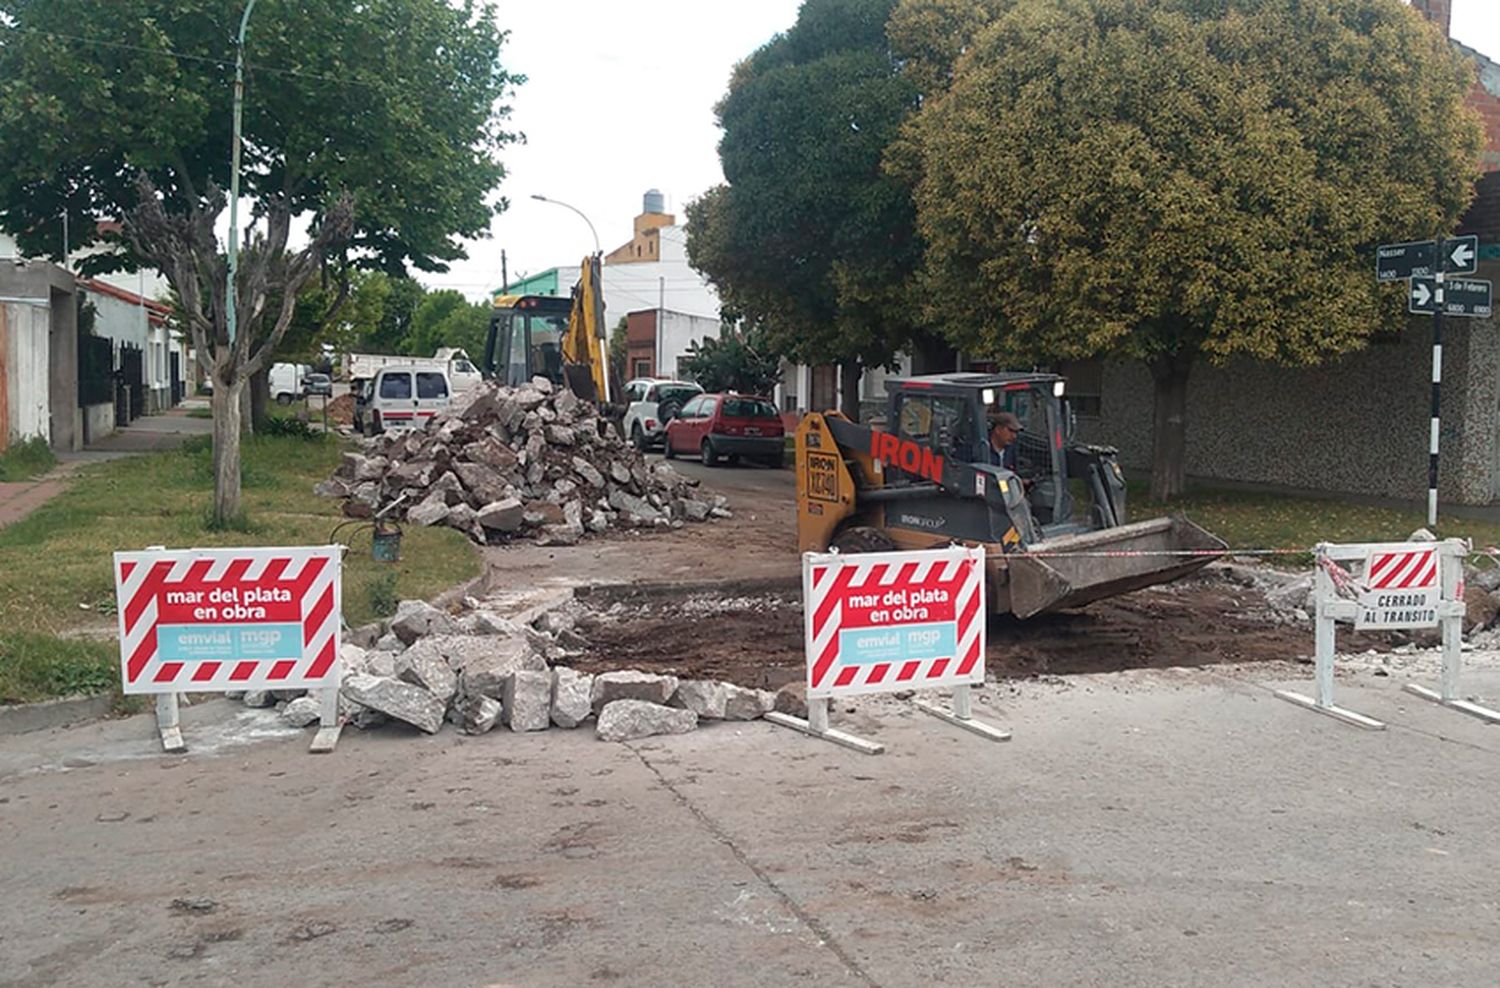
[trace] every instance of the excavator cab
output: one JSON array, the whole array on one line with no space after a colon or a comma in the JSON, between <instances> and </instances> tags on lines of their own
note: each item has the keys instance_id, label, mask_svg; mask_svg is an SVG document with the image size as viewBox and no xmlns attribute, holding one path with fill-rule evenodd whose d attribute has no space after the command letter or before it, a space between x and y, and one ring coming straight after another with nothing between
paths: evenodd
<instances>
[{"instance_id":1,"label":"excavator cab","mask_svg":"<svg viewBox=\"0 0 1500 988\"><path fill-rule=\"evenodd\" d=\"M986 546L991 574L992 605L1022 617L1089 602L1177 578L1210 562L1225 544L1184 518L1165 518L1130 524L1127 519L1125 482L1113 448L1077 443L1062 378L1051 374L956 373L889 380L885 427L864 429L836 413L806 415L797 435L799 540L803 551L929 548L954 543ZM1010 448L997 451L990 442L991 427L1004 414L1018 419L1021 429Z\"/></svg>"},{"instance_id":2,"label":"excavator cab","mask_svg":"<svg viewBox=\"0 0 1500 988\"><path fill-rule=\"evenodd\" d=\"M565 386L581 399L607 409L612 398L604 335L604 308L599 254L584 258L570 298L536 295L500 295L494 300L481 369L485 377L508 386L519 386L538 376L547 377L554 385Z\"/></svg>"}]
</instances>

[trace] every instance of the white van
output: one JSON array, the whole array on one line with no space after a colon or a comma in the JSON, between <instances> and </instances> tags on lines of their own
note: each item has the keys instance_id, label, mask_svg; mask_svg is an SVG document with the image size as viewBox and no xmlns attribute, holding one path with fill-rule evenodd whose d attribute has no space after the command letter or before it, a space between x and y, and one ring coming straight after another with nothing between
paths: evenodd
<instances>
[{"instance_id":1,"label":"white van","mask_svg":"<svg viewBox=\"0 0 1500 988\"><path fill-rule=\"evenodd\" d=\"M392 365L381 368L365 387L367 395L361 417L366 435L376 435L388 429L419 427L440 411L448 407L451 401L452 390L446 371L429 366L411 365Z\"/></svg>"},{"instance_id":2,"label":"white van","mask_svg":"<svg viewBox=\"0 0 1500 988\"><path fill-rule=\"evenodd\" d=\"M303 396L302 382L305 371L311 369L306 365L291 363L274 363L269 374L269 394L278 404L286 405Z\"/></svg>"}]
</instances>

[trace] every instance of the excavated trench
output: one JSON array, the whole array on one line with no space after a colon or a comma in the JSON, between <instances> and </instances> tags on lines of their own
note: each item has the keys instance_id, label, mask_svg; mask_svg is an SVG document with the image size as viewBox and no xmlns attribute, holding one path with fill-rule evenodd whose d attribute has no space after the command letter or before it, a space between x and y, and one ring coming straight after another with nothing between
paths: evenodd
<instances>
[{"instance_id":1,"label":"excavated trench","mask_svg":"<svg viewBox=\"0 0 1500 988\"><path fill-rule=\"evenodd\" d=\"M990 676L997 678L1113 672L1118 670L1305 659L1313 651L1311 627L1279 619L1261 592L1209 570L1169 585L1150 588L1075 610L1020 620L1003 615L989 621L987 659ZM803 617L799 585L791 580L589 587L577 597L581 608L577 629L588 641L587 653L573 664L589 672L633 668L672 673L684 677L721 679L756 688L773 689L804 676Z\"/></svg>"}]
</instances>

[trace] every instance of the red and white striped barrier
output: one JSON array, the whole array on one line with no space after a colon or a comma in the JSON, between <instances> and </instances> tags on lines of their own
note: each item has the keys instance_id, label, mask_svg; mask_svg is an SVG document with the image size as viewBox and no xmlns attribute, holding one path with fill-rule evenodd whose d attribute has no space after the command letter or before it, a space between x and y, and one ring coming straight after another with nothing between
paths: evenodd
<instances>
[{"instance_id":1,"label":"red and white striped barrier","mask_svg":"<svg viewBox=\"0 0 1500 988\"><path fill-rule=\"evenodd\" d=\"M308 689L337 684L341 597L341 550L337 547L318 548L171 550L114 553L123 686L126 694L263 689Z\"/></svg>"},{"instance_id":2,"label":"red and white striped barrier","mask_svg":"<svg viewBox=\"0 0 1500 988\"><path fill-rule=\"evenodd\" d=\"M981 549L815 556L805 571L808 696L830 696L920 688L941 688L983 682L986 617L984 602L984 557Z\"/></svg>"}]
</instances>

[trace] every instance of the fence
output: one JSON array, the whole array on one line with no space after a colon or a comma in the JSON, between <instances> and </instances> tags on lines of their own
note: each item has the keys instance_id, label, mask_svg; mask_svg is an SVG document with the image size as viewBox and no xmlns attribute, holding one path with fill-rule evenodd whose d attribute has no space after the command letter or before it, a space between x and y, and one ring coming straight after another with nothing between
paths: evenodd
<instances>
[{"instance_id":1,"label":"fence","mask_svg":"<svg viewBox=\"0 0 1500 988\"><path fill-rule=\"evenodd\" d=\"M114 400L113 343L110 338L81 334L78 349L78 405L84 407L110 403Z\"/></svg>"}]
</instances>

